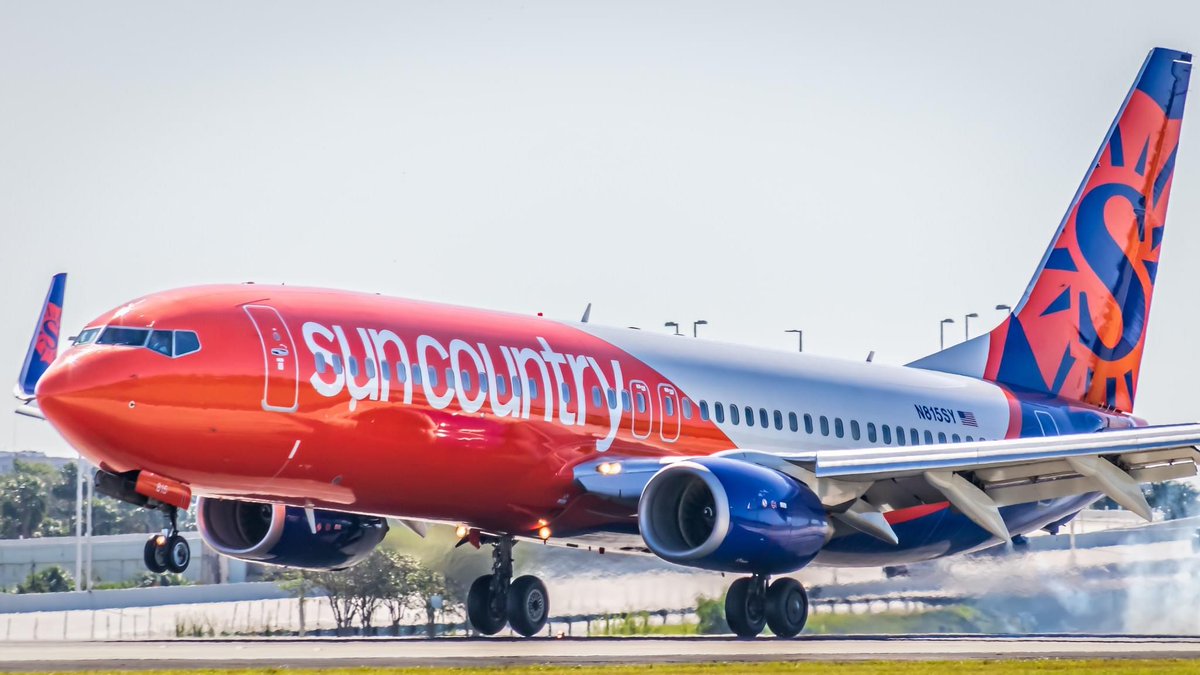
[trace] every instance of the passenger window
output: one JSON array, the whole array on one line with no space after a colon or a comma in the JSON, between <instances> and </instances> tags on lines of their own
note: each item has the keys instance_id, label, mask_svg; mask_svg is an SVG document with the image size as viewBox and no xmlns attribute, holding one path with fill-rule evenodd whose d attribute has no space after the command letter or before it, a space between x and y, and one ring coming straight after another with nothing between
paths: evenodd
<instances>
[{"instance_id":1,"label":"passenger window","mask_svg":"<svg viewBox=\"0 0 1200 675\"><path fill-rule=\"evenodd\" d=\"M422 385L423 374L422 370L418 367L412 369L412 381L414 385L418 386ZM404 371L400 371L401 373Z\"/></svg>"},{"instance_id":2,"label":"passenger window","mask_svg":"<svg viewBox=\"0 0 1200 675\"><path fill-rule=\"evenodd\" d=\"M730 420L732 424L736 425L740 424L740 410L738 406L734 405L730 405L729 412L730 410Z\"/></svg>"},{"instance_id":3,"label":"passenger window","mask_svg":"<svg viewBox=\"0 0 1200 675\"><path fill-rule=\"evenodd\" d=\"M172 335L171 331L155 330L150 335L146 343L147 348L168 357L172 357Z\"/></svg>"},{"instance_id":4,"label":"passenger window","mask_svg":"<svg viewBox=\"0 0 1200 675\"><path fill-rule=\"evenodd\" d=\"M507 378L501 375L497 375L495 383L495 388L498 394L503 395L507 395Z\"/></svg>"},{"instance_id":5,"label":"passenger window","mask_svg":"<svg viewBox=\"0 0 1200 675\"><path fill-rule=\"evenodd\" d=\"M149 336L150 331L147 329L108 326L101 334L96 344L127 346L143 346Z\"/></svg>"},{"instance_id":6,"label":"passenger window","mask_svg":"<svg viewBox=\"0 0 1200 675\"><path fill-rule=\"evenodd\" d=\"M837 438L844 438L844 430L843 423L840 417L835 418L835 434Z\"/></svg>"},{"instance_id":7,"label":"passenger window","mask_svg":"<svg viewBox=\"0 0 1200 675\"><path fill-rule=\"evenodd\" d=\"M930 431L926 430L924 433L924 439L926 444L933 444L933 437Z\"/></svg>"},{"instance_id":8,"label":"passenger window","mask_svg":"<svg viewBox=\"0 0 1200 675\"><path fill-rule=\"evenodd\" d=\"M390 381L391 377L391 371L390 364L385 360L379 362L379 371L381 376L384 381Z\"/></svg>"},{"instance_id":9,"label":"passenger window","mask_svg":"<svg viewBox=\"0 0 1200 675\"><path fill-rule=\"evenodd\" d=\"M479 390L483 393L487 393L489 386L489 379L485 373L478 373Z\"/></svg>"},{"instance_id":10,"label":"passenger window","mask_svg":"<svg viewBox=\"0 0 1200 675\"><path fill-rule=\"evenodd\" d=\"M764 428L768 428L769 426L768 416L767 411L763 408L759 408L759 417L760 425Z\"/></svg>"},{"instance_id":11,"label":"passenger window","mask_svg":"<svg viewBox=\"0 0 1200 675\"><path fill-rule=\"evenodd\" d=\"M692 409L692 405L690 399L684 398L682 401L681 406L684 419L690 420L693 416Z\"/></svg>"},{"instance_id":12,"label":"passenger window","mask_svg":"<svg viewBox=\"0 0 1200 675\"><path fill-rule=\"evenodd\" d=\"M536 399L539 398L539 392L537 384L535 380L531 379L528 382L528 388L529 394L532 399Z\"/></svg>"},{"instance_id":13,"label":"passenger window","mask_svg":"<svg viewBox=\"0 0 1200 675\"><path fill-rule=\"evenodd\" d=\"M407 375L405 365L403 362L395 364L395 380L399 383L405 383L407 380Z\"/></svg>"},{"instance_id":14,"label":"passenger window","mask_svg":"<svg viewBox=\"0 0 1200 675\"><path fill-rule=\"evenodd\" d=\"M875 424L872 422L867 422L867 432L868 442L873 443L877 442L877 433Z\"/></svg>"},{"instance_id":15,"label":"passenger window","mask_svg":"<svg viewBox=\"0 0 1200 675\"><path fill-rule=\"evenodd\" d=\"M814 434L813 417L809 414L804 414L803 418L804 420L804 427L807 434Z\"/></svg>"},{"instance_id":16,"label":"passenger window","mask_svg":"<svg viewBox=\"0 0 1200 675\"><path fill-rule=\"evenodd\" d=\"M717 423L724 423L724 409L723 404L719 402L715 402L714 407L715 419Z\"/></svg>"},{"instance_id":17,"label":"passenger window","mask_svg":"<svg viewBox=\"0 0 1200 675\"><path fill-rule=\"evenodd\" d=\"M788 412L789 427L792 432L798 432L798 421L797 416L795 412Z\"/></svg>"},{"instance_id":18,"label":"passenger window","mask_svg":"<svg viewBox=\"0 0 1200 675\"><path fill-rule=\"evenodd\" d=\"M366 374L368 378L373 378L376 376L376 372L375 363L373 359L369 358L365 362L366 370Z\"/></svg>"},{"instance_id":19,"label":"passenger window","mask_svg":"<svg viewBox=\"0 0 1200 675\"><path fill-rule=\"evenodd\" d=\"M627 412L632 409L630 392L627 390L622 390L621 393L622 405L622 409Z\"/></svg>"},{"instance_id":20,"label":"passenger window","mask_svg":"<svg viewBox=\"0 0 1200 675\"><path fill-rule=\"evenodd\" d=\"M851 438L854 440L860 440L860 428L859 423L855 420L851 420L850 423Z\"/></svg>"},{"instance_id":21,"label":"passenger window","mask_svg":"<svg viewBox=\"0 0 1200 675\"><path fill-rule=\"evenodd\" d=\"M906 433L904 428L897 426L895 430L896 440L898 445L902 446L906 445Z\"/></svg>"},{"instance_id":22,"label":"passenger window","mask_svg":"<svg viewBox=\"0 0 1200 675\"><path fill-rule=\"evenodd\" d=\"M327 371L327 363L323 352L316 352L314 356L316 373L323 374Z\"/></svg>"},{"instance_id":23,"label":"passenger window","mask_svg":"<svg viewBox=\"0 0 1200 675\"><path fill-rule=\"evenodd\" d=\"M571 393L567 384L564 382L560 384L560 388L562 396L563 403L571 403Z\"/></svg>"},{"instance_id":24,"label":"passenger window","mask_svg":"<svg viewBox=\"0 0 1200 675\"><path fill-rule=\"evenodd\" d=\"M593 386L592 390L592 394L593 406L599 408L602 403L602 397L599 386Z\"/></svg>"},{"instance_id":25,"label":"passenger window","mask_svg":"<svg viewBox=\"0 0 1200 675\"><path fill-rule=\"evenodd\" d=\"M455 385L455 381L454 372L451 368L446 368L444 372L445 372L445 380L447 389L453 389Z\"/></svg>"},{"instance_id":26,"label":"passenger window","mask_svg":"<svg viewBox=\"0 0 1200 675\"><path fill-rule=\"evenodd\" d=\"M469 391L473 388L471 382L472 382L470 373L463 369L460 373L462 386L465 391Z\"/></svg>"},{"instance_id":27,"label":"passenger window","mask_svg":"<svg viewBox=\"0 0 1200 675\"><path fill-rule=\"evenodd\" d=\"M961 442L961 437L957 434L953 434L952 437L952 442L957 443Z\"/></svg>"},{"instance_id":28,"label":"passenger window","mask_svg":"<svg viewBox=\"0 0 1200 675\"><path fill-rule=\"evenodd\" d=\"M775 427L778 431L783 429L783 418L782 414L779 410L775 410L773 414Z\"/></svg>"},{"instance_id":29,"label":"passenger window","mask_svg":"<svg viewBox=\"0 0 1200 675\"><path fill-rule=\"evenodd\" d=\"M709 421L710 417L709 412L709 407L707 401L701 400L699 404L700 412L700 416L702 421Z\"/></svg>"},{"instance_id":30,"label":"passenger window","mask_svg":"<svg viewBox=\"0 0 1200 675\"><path fill-rule=\"evenodd\" d=\"M428 366L428 383L430 387L438 387L438 374L436 369L432 366Z\"/></svg>"},{"instance_id":31,"label":"passenger window","mask_svg":"<svg viewBox=\"0 0 1200 675\"><path fill-rule=\"evenodd\" d=\"M883 444L890 445L892 441L891 427L887 425L881 425Z\"/></svg>"},{"instance_id":32,"label":"passenger window","mask_svg":"<svg viewBox=\"0 0 1200 675\"><path fill-rule=\"evenodd\" d=\"M359 373L359 370L357 358L354 356L350 356L347 361L348 367L349 372L352 377L357 377Z\"/></svg>"},{"instance_id":33,"label":"passenger window","mask_svg":"<svg viewBox=\"0 0 1200 675\"><path fill-rule=\"evenodd\" d=\"M820 416L819 420L820 422L820 431L823 436L829 436L829 424L828 420L826 416Z\"/></svg>"},{"instance_id":34,"label":"passenger window","mask_svg":"<svg viewBox=\"0 0 1200 675\"><path fill-rule=\"evenodd\" d=\"M637 411L640 413L645 413L646 409L646 403L644 394L640 391L637 391L635 399L636 397Z\"/></svg>"},{"instance_id":35,"label":"passenger window","mask_svg":"<svg viewBox=\"0 0 1200 675\"><path fill-rule=\"evenodd\" d=\"M607 397L608 407L611 409L616 409L617 403L616 393L614 389L608 387L607 392Z\"/></svg>"},{"instance_id":36,"label":"passenger window","mask_svg":"<svg viewBox=\"0 0 1200 675\"><path fill-rule=\"evenodd\" d=\"M911 445L920 445L919 431L915 429L910 429L910 435Z\"/></svg>"},{"instance_id":37,"label":"passenger window","mask_svg":"<svg viewBox=\"0 0 1200 675\"><path fill-rule=\"evenodd\" d=\"M514 397L521 397L523 394L522 381L514 375L512 378L512 389Z\"/></svg>"},{"instance_id":38,"label":"passenger window","mask_svg":"<svg viewBox=\"0 0 1200 675\"><path fill-rule=\"evenodd\" d=\"M943 444L947 442L947 437L945 433L943 432L939 432L938 435L938 443L943 443Z\"/></svg>"},{"instance_id":39,"label":"passenger window","mask_svg":"<svg viewBox=\"0 0 1200 675\"><path fill-rule=\"evenodd\" d=\"M192 331L175 331L174 338L174 356L178 357L199 351L201 347L200 342L196 333Z\"/></svg>"}]
</instances>

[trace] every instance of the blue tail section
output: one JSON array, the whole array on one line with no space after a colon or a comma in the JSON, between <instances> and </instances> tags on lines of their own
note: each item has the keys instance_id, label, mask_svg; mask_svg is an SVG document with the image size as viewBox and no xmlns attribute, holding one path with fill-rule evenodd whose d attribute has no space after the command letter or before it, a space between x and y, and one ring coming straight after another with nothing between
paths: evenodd
<instances>
[{"instance_id":1,"label":"blue tail section","mask_svg":"<svg viewBox=\"0 0 1200 675\"><path fill-rule=\"evenodd\" d=\"M37 382L57 356L60 333L61 316L65 294L67 273L59 273L53 277L19 377L16 394L21 398L30 399L34 397Z\"/></svg>"}]
</instances>

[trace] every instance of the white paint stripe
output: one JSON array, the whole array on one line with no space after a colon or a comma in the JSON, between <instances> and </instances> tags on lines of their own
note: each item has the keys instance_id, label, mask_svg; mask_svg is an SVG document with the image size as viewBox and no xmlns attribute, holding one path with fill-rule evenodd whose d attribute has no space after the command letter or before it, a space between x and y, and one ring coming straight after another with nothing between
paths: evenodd
<instances>
[{"instance_id":1,"label":"white paint stripe","mask_svg":"<svg viewBox=\"0 0 1200 675\"><path fill-rule=\"evenodd\" d=\"M300 445L301 441L297 439L288 457L290 461L295 455Z\"/></svg>"}]
</instances>

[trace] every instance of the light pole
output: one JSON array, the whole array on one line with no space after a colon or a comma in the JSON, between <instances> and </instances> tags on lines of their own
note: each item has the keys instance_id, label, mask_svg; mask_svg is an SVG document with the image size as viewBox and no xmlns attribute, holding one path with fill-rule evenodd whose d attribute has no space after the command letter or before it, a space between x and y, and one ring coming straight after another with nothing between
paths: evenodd
<instances>
[{"instance_id":1,"label":"light pole","mask_svg":"<svg viewBox=\"0 0 1200 675\"><path fill-rule=\"evenodd\" d=\"M978 318L978 313L969 313L964 316L964 329L965 339L968 340L970 339L969 330L969 318Z\"/></svg>"},{"instance_id":2,"label":"light pole","mask_svg":"<svg viewBox=\"0 0 1200 675\"><path fill-rule=\"evenodd\" d=\"M664 324L665 327L669 327L675 329L674 335L679 336L683 334L680 331L678 322L670 321Z\"/></svg>"},{"instance_id":3,"label":"light pole","mask_svg":"<svg viewBox=\"0 0 1200 675\"><path fill-rule=\"evenodd\" d=\"M998 311L1005 311L1010 312L1012 311L1012 307L1008 305L1004 304L997 304L994 308Z\"/></svg>"},{"instance_id":4,"label":"light pole","mask_svg":"<svg viewBox=\"0 0 1200 675\"><path fill-rule=\"evenodd\" d=\"M698 337L698 325L706 325L709 323L705 320L697 320L693 322L693 336L694 338Z\"/></svg>"},{"instance_id":5,"label":"light pole","mask_svg":"<svg viewBox=\"0 0 1200 675\"><path fill-rule=\"evenodd\" d=\"M802 353L803 349L803 331L799 329L788 329L783 332L788 333L793 333L797 334L798 340L798 351Z\"/></svg>"},{"instance_id":6,"label":"light pole","mask_svg":"<svg viewBox=\"0 0 1200 675\"><path fill-rule=\"evenodd\" d=\"M940 325L940 349L944 349L944 331L945 325L954 323L954 320L951 318L946 318L941 320Z\"/></svg>"}]
</instances>

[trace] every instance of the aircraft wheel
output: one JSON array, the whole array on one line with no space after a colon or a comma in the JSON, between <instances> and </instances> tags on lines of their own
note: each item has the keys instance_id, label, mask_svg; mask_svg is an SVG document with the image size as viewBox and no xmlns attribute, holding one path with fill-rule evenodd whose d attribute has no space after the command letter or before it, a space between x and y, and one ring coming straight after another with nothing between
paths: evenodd
<instances>
[{"instance_id":1,"label":"aircraft wheel","mask_svg":"<svg viewBox=\"0 0 1200 675\"><path fill-rule=\"evenodd\" d=\"M765 580L757 577L746 577L735 580L730 587L725 600L726 619L733 632L740 637L753 638L763 631L766 623L764 591Z\"/></svg>"},{"instance_id":2,"label":"aircraft wheel","mask_svg":"<svg viewBox=\"0 0 1200 675\"><path fill-rule=\"evenodd\" d=\"M162 574L167 570L168 556L166 541L166 537L162 535L154 535L147 540L144 549L144 562L148 570L157 574Z\"/></svg>"},{"instance_id":3,"label":"aircraft wheel","mask_svg":"<svg viewBox=\"0 0 1200 675\"><path fill-rule=\"evenodd\" d=\"M803 586L795 579L784 577L771 584L767 591L766 604L766 620L772 631L777 637L790 638L799 634L804 627L808 614L808 599Z\"/></svg>"},{"instance_id":4,"label":"aircraft wheel","mask_svg":"<svg viewBox=\"0 0 1200 675\"><path fill-rule=\"evenodd\" d=\"M469 621L476 631L485 635L494 635L503 629L508 621L504 611L505 603L496 601L493 592L493 575L488 574L477 578L470 587L467 600L467 612Z\"/></svg>"},{"instance_id":5,"label":"aircraft wheel","mask_svg":"<svg viewBox=\"0 0 1200 675\"><path fill-rule=\"evenodd\" d=\"M169 537L166 547L166 569L174 573L183 573L187 568L190 562L190 545L184 537L178 534Z\"/></svg>"},{"instance_id":6,"label":"aircraft wheel","mask_svg":"<svg viewBox=\"0 0 1200 675\"><path fill-rule=\"evenodd\" d=\"M509 588L507 603L508 622L515 631L525 637L530 637L540 632L545 626L548 619L549 599L545 584L536 577L527 575L515 579Z\"/></svg>"}]
</instances>

